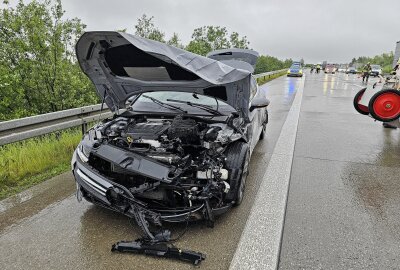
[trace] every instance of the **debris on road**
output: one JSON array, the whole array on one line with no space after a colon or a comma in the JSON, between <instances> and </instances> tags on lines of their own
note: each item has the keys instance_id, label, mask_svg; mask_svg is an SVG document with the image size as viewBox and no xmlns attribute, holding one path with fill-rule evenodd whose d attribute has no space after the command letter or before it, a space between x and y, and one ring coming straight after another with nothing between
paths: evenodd
<instances>
[{"instance_id":1,"label":"debris on road","mask_svg":"<svg viewBox=\"0 0 400 270\"><path fill-rule=\"evenodd\" d=\"M159 242L149 242L142 239L139 239L135 241L121 241L113 245L111 251L128 252L147 255L159 257L171 258L183 261L191 262L192 264L197 265L204 259L205 261L206 255L201 253L188 250L182 250L170 244Z\"/></svg>"}]
</instances>

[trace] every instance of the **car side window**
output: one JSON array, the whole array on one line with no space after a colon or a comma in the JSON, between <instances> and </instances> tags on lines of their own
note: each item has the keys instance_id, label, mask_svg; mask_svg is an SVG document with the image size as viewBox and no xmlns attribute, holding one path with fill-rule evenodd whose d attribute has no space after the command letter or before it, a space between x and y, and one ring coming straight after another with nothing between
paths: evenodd
<instances>
[{"instance_id":1,"label":"car side window","mask_svg":"<svg viewBox=\"0 0 400 270\"><path fill-rule=\"evenodd\" d=\"M258 86L256 81L254 77L251 77L250 86L250 99L251 101L256 94L258 89Z\"/></svg>"}]
</instances>

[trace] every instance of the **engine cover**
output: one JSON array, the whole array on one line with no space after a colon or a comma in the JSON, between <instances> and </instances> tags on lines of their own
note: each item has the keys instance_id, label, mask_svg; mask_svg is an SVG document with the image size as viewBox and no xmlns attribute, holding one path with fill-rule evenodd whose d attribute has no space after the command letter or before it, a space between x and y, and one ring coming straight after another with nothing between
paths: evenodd
<instances>
[{"instance_id":1,"label":"engine cover","mask_svg":"<svg viewBox=\"0 0 400 270\"><path fill-rule=\"evenodd\" d=\"M141 123L133 123L127 127L126 131L126 135L132 137L132 139L136 140L137 139L149 139L156 140L169 129L169 124L166 122L143 122Z\"/></svg>"}]
</instances>

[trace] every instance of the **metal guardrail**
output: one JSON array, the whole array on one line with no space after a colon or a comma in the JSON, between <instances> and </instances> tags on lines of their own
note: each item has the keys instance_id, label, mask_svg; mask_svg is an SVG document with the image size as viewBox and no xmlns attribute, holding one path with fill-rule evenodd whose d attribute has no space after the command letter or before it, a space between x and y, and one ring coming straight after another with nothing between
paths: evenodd
<instances>
[{"instance_id":1,"label":"metal guardrail","mask_svg":"<svg viewBox=\"0 0 400 270\"><path fill-rule=\"evenodd\" d=\"M73 127L82 126L82 131L87 130L87 123L95 121L100 119L101 120L113 115L106 106L101 113L101 104L87 106L55 112L29 117L8 121L0 122L0 145L3 145L50 133L53 132Z\"/></svg>"},{"instance_id":2,"label":"metal guardrail","mask_svg":"<svg viewBox=\"0 0 400 270\"><path fill-rule=\"evenodd\" d=\"M271 76L284 71L287 71L287 68L279 70L276 71L272 71L258 74L256 74L253 76L257 79L261 78L266 79L271 77Z\"/></svg>"},{"instance_id":3,"label":"metal guardrail","mask_svg":"<svg viewBox=\"0 0 400 270\"><path fill-rule=\"evenodd\" d=\"M88 122L92 122L97 120L101 120L113 115L106 107L100 114L101 104L96 105L93 105L50 113L29 117L8 121L0 122L0 146L11 143L20 141L34 137L73 127L82 126L82 132L86 131ZM266 79L287 69L283 69L281 70L268 72L254 75L256 79L262 78Z\"/></svg>"}]
</instances>

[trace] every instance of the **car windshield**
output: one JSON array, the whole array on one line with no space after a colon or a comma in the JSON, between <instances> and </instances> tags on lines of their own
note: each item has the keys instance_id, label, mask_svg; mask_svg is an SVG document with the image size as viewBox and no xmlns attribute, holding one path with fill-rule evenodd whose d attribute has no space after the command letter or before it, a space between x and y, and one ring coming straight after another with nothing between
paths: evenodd
<instances>
[{"instance_id":1,"label":"car windshield","mask_svg":"<svg viewBox=\"0 0 400 270\"><path fill-rule=\"evenodd\" d=\"M296 65L293 65L289 68L294 69L300 69L300 65L294 64Z\"/></svg>"},{"instance_id":2,"label":"car windshield","mask_svg":"<svg viewBox=\"0 0 400 270\"><path fill-rule=\"evenodd\" d=\"M374 69L380 69L381 68L380 65L372 65L371 67Z\"/></svg>"},{"instance_id":3,"label":"car windshield","mask_svg":"<svg viewBox=\"0 0 400 270\"><path fill-rule=\"evenodd\" d=\"M131 106L132 110L143 112L155 112L176 113L180 113L184 112L189 114L204 115L215 115L211 110L216 110L222 114L226 115L236 111L231 106L220 100L213 97L188 92L168 91L157 91L153 92L149 92L141 95L135 100Z\"/></svg>"}]
</instances>

